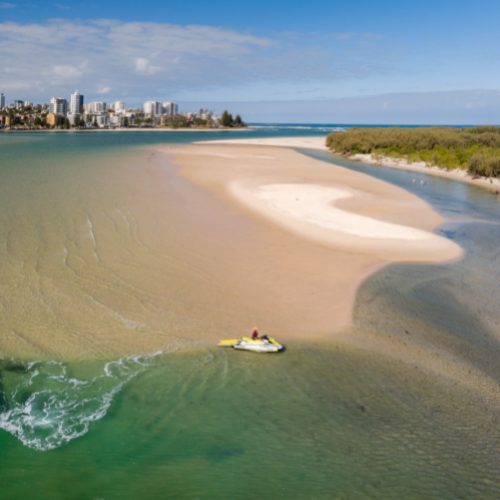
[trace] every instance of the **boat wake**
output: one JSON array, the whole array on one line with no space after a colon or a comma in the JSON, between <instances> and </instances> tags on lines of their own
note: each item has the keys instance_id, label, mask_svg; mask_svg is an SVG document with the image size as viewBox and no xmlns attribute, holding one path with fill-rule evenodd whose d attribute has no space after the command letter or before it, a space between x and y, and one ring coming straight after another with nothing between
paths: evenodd
<instances>
[{"instance_id":1,"label":"boat wake","mask_svg":"<svg viewBox=\"0 0 500 500\"><path fill-rule=\"evenodd\" d=\"M132 356L107 363L100 374L89 380L80 380L69 376L67 366L60 362L28 362L0 359L0 427L15 436L25 445L35 450L46 451L60 447L88 432L90 424L104 417L115 396L125 384L152 365L157 354L147 356Z\"/></svg>"}]
</instances>

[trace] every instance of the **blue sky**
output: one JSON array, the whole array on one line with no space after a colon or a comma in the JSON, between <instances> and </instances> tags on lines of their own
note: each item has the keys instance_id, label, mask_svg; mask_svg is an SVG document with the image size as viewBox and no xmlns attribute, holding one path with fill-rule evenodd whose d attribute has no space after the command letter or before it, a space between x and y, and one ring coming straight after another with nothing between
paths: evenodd
<instances>
[{"instance_id":1,"label":"blue sky","mask_svg":"<svg viewBox=\"0 0 500 500\"><path fill-rule=\"evenodd\" d=\"M53 95L68 95L77 88L90 100L125 100L130 106L152 99L199 103L268 101L270 107L274 101L324 101L347 100L355 105L364 99L391 94L406 94L408 101L405 113L410 120L415 93L429 93L429 118L445 124L448 115L439 116L440 102L433 92L442 92L443 102L452 91L466 91L453 119L466 123L469 119L494 121L497 110L489 116L486 111L495 107L496 92L500 87L498 28L500 2L430 1L302 1L275 2L256 0L249 2L208 1L161 2L157 0L89 2L63 1L56 3L12 0L0 3L0 89L10 102L16 99L47 101ZM368 121L383 121L388 102L376 115L358 117ZM472 117L470 110L481 105L486 113ZM425 103L419 101L414 110L421 111ZM301 121L298 111L294 121ZM323 121L333 121L325 114Z\"/></svg>"}]
</instances>

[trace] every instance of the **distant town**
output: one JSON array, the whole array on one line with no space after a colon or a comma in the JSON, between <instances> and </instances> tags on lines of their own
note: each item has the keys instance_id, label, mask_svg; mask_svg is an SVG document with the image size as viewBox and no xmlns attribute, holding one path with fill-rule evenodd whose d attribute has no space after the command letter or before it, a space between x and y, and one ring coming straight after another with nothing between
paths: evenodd
<instances>
[{"instance_id":1,"label":"distant town","mask_svg":"<svg viewBox=\"0 0 500 500\"><path fill-rule=\"evenodd\" d=\"M234 128L247 127L238 114L234 119L226 110L221 116L215 115L213 111L206 109L179 113L178 104L172 102L146 101L141 109L127 108L126 103L122 101L116 101L112 103L102 102L92 102L85 104L83 95L77 91L68 99L61 97L53 97L48 104L38 104L28 101L16 100L7 106L4 94L0 94L0 128L12 130L73 129L101 129L134 128Z\"/></svg>"}]
</instances>

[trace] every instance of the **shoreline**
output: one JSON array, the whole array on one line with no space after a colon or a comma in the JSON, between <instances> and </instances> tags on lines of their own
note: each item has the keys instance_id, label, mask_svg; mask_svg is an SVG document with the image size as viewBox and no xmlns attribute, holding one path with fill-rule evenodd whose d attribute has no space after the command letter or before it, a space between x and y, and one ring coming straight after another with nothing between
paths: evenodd
<instances>
[{"instance_id":1,"label":"shoreline","mask_svg":"<svg viewBox=\"0 0 500 500\"><path fill-rule=\"evenodd\" d=\"M342 154L331 150L325 145L326 137L305 137L272 138L270 139L243 139L212 141L199 141L194 144L239 144L269 146L275 146L293 148L314 149L328 152L335 156L370 164L411 171L438 176L449 179L467 183L484 188L489 188L496 194L500 194L500 178L487 178L483 177L475 178L464 170L457 169L449 171L435 166L428 166L425 162L411 163L403 159L397 159L387 158L379 159L375 158L370 154Z\"/></svg>"},{"instance_id":2,"label":"shoreline","mask_svg":"<svg viewBox=\"0 0 500 500\"><path fill-rule=\"evenodd\" d=\"M448 170L435 166L430 166L423 162L410 163L406 160L402 159L392 159L390 158L378 159L369 154L342 155L336 152L330 151L332 154L341 156L354 161L364 162L369 164L394 168L443 177L485 188L489 188L498 191L500 187L500 178L489 178L478 176L473 176L466 171L460 169Z\"/></svg>"}]
</instances>

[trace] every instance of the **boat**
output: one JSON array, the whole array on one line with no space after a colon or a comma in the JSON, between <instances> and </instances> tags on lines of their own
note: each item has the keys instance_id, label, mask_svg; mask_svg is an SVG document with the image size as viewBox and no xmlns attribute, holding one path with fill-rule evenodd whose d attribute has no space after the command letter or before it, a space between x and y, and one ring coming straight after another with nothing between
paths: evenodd
<instances>
[{"instance_id":1,"label":"boat","mask_svg":"<svg viewBox=\"0 0 500 500\"><path fill-rule=\"evenodd\" d=\"M266 337L261 339L253 339L249 337L244 337L240 339L223 340L219 342L219 346L224 347L232 347L239 350L246 350L255 352L268 353L278 352L283 350L283 346L274 339Z\"/></svg>"}]
</instances>

